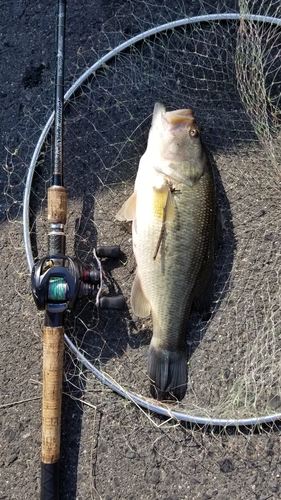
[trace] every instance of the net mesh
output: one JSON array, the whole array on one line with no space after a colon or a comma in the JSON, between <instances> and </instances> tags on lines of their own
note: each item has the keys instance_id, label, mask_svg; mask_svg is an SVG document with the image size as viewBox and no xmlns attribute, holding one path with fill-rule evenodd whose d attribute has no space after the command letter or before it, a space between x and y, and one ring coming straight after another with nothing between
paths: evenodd
<instances>
[{"instance_id":1,"label":"net mesh","mask_svg":"<svg viewBox=\"0 0 281 500\"><path fill-rule=\"evenodd\" d=\"M102 245L121 245L122 257L116 261L104 261L106 294L124 293L127 306L125 311L97 310L91 298L83 299L66 319L66 332L72 341L94 366L114 379L123 388L148 398L148 378L146 372L147 351L151 336L152 322L134 317L130 308L129 297L135 269L130 226L115 221L116 212L132 191L140 157L144 153L154 102L161 101L170 109L193 108L215 170L219 205L223 223L222 239L216 259L214 297L210 318L206 321L194 313L190 318L187 335L188 351L188 389L185 399L173 408L193 416L230 419L254 418L281 413L281 350L280 265L281 261L280 212L280 55L281 47L280 28L274 23L249 19L248 14L280 17L280 2L250 2L242 0L238 5L216 2L217 13L240 12L241 20L207 20L170 28L144 38L113 56L89 77L67 103L65 115L65 185L68 189L67 254L76 257L85 265L91 265L93 248ZM7 137L6 184L5 194L11 241L15 250L10 265L15 275L15 288L31 303L24 314L34 316L27 277L28 271L24 262L19 273L18 261L22 260L23 244L19 237L21 230L22 198L28 166L41 130L51 113L53 82L39 95L30 87L30 101L24 110L23 117ZM112 48L151 27L190 16L214 13L214 6L203 1L187 7L184 2L173 2L174 7L139 1L118 7L102 26L99 38L85 36L75 55L67 56L66 86L70 86L92 64ZM34 258L45 256L47 248L46 193L50 181L51 163L51 137L48 136L41 151L32 185L30 205L30 230ZM86 400L91 401L91 391L99 390L108 397L108 390L95 380L72 353L68 353L65 376L72 394L83 392ZM35 330L41 328L42 316L38 314L31 327ZM132 412L124 403L123 414Z\"/></svg>"}]
</instances>

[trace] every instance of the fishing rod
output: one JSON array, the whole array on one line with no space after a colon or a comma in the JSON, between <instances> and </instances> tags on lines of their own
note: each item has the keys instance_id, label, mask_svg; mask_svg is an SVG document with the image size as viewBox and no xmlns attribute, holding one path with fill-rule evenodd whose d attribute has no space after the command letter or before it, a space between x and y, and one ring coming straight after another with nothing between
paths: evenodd
<instances>
[{"instance_id":1,"label":"fishing rod","mask_svg":"<svg viewBox=\"0 0 281 500\"><path fill-rule=\"evenodd\" d=\"M93 265L88 269L84 268L80 262L65 255L66 236L64 231L67 215L67 191L63 184L63 136L64 114L64 65L65 41L66 0L58 0L57 13L57 53L55 99L54 111L55 115L54 132L52 184L48 189L47 199L48 241L48 255L35 263L32 269L31 277L32 291L37 308L45 311L43 338L43 385L42 408L41 500L59 500L59 474L61 423L62 386L63 380L64 336L64 324L65 312L73 309L78 299L87 296L95 297L95 306L103 308L123 309L124 305L124 298L121 294L114 297L101 296L103 284L103 272L100 257L118 258L120 254L120 248L116 246L102 247L93 250Z\"/></svg>"}]
</instances>

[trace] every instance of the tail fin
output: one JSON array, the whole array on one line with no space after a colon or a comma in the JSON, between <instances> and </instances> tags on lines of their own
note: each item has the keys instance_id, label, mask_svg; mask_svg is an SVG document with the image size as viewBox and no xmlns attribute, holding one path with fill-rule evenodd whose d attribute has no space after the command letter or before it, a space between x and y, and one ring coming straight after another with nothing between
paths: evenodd
<instances>
[{"instance_id":1,"label":"tail fin","mask_svg":"<svg viewBox=\"0 0 281 500\"><path fill-rule=\"evenodd\" d=\"M148 357L148 374L151 380L150 391L152 396L156 399L161 401L166 400L182 400L185 396L187 385L187 351L171 351L156 347L151 344L149 348Z\"/></svg>"}]
</instances>

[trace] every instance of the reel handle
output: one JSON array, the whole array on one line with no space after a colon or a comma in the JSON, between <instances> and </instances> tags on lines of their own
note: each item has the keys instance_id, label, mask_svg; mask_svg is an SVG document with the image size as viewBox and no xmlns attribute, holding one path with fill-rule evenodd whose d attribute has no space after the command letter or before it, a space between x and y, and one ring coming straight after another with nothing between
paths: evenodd
<instances>
[{"instance_id":1,"label":"reel handle","mask_svg":"<svg viewBox=\"0 0 281 500\"><path fill-rule=\"evenodd\" d=\"M99 258L111 258L116 259L120 257L120 247L116 245L117 246L107 246L97 247L96 252L96 256Z\"/></svg>"},{"instance_id":2,"label":"reel handle","mask_svg":"<svg viewBox=\"0 0 281 500\"><path fill-rule=\"evenodd\" d=\"M99 301L99 307L103 309L113 309L120 310L124 309L125 305L125 300L123 295L118 295L110 297L106 296L102 296Z\"/></svg>"}]
</instances>

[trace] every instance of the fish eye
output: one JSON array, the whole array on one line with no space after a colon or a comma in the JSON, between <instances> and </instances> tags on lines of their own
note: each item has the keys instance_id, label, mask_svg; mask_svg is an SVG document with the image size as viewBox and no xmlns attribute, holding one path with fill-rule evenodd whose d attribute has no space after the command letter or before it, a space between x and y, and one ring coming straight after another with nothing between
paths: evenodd
<instances>
[{"instance_id":1,"label":"fish eye","mask_svg":"<svg viewBox=\"0 0 281 500\"><path fill-rule=\"evenodd\" d=\"M198 134L198 133L197 129L193 128L192 127L189 131L189 135L192 137L196 137Z\"/></svg>"}]
</instances>

